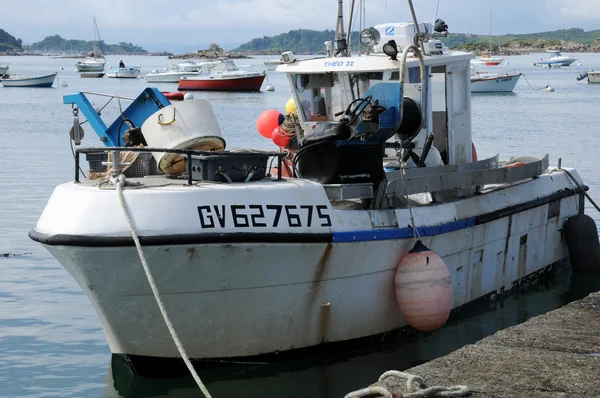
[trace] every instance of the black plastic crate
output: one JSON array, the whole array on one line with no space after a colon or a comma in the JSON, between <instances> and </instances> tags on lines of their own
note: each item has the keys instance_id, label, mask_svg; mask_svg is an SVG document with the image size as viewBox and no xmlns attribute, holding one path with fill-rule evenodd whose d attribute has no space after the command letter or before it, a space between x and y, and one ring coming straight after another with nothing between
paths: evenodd
<instances>
[{"instance_id":1,"label":"black plastic crate","mask_svg":"<svg viewBox=\"0 0 600 398\"><path fill-rule=\"evenodd\" d=\"M245 153L242 155L238 153L227 153L219 155L208 155L192 156L192 179L197 180L225 182L229 183L232 182L253 181L263 179L266 174L267 163L269 156L261 153Z\"/></svg>"}]
</instances>

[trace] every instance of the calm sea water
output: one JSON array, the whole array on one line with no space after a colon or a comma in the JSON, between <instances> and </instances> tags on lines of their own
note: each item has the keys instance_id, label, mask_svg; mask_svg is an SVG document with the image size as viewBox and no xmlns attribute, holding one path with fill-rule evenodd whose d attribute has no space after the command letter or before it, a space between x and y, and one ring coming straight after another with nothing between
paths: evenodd
<instances>
[{"instance_id":1,"label":"calm sea water","mask_svg":"<svg viewBox=\"0 0 600 398\"><path fill-rule=\"evenodd\" d=\"M3 168L0 180L0 253L16 254L0 260L0 397L55 397L175 397L200 396L191 378L155 380L131 376L120 362L111 363L111 355L98 320L89 301L66 271L41 247L26 236L35 224L54 187L73 178L73 162L67 134L73 122L70 107L62 104L62 95L80 91L100 92L135 97L147 85L145 80L81 79L74 69L75 60L40 57L1 57L0 62L9 64L13 73L41 73L59 70L59 80L52 89L0 88L0 157ZM497 303L469 311L436 333L419 335L407 342L381 345L320 358L311 358L279 364L257 364L200 372L214 397L248 396L325 397L342 396L351 390L370 384L386 369L404 369L446 354L469 343L600 289L600 278L562 273L546 283ZM550 152L552 165L562 156L563 165L576 167L589 187L591 196L600 201L600 179L597 144L600 121L600 87L576 81L576 76L589 68L600 69L600 54L577 54L580 60L570 67L555 69L536 68L531 65L540 55L508 57L509 65L501 68L518 68L536 89L550 83L557 91L532 90L522 77L513 94L481 94L472 96L474 139L480 157L522 155L542 156ZM195 97L208 99L213 105L229 148L242 146L268 148L273 147L255 131L254 124L259 113L266 108L282 109L290 95L284 76L272 72L268 76L276 92L247 93L196 93ZM116 66L121 58L129 66L141 65L143 75L164 67L172 61L157 57L107 57L107 64ZM96 135L86 126L85 145L97 145ZM262 65L262 58L237 61L238 65ZM108 108L103 114L111 122L117 110ZM159 85L163 91L176 91L176 84ZM588 204L587 210L599 224L599 216ZM105 99L96 99L96 105L102 105Z\"/></svg>"}]
</instances>

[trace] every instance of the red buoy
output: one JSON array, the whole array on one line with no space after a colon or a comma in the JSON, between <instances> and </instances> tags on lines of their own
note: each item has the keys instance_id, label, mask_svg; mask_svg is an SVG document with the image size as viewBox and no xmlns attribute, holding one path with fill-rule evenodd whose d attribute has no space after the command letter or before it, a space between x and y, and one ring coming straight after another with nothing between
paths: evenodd
<instances>
[{"instance_id":1,"label":"red buoy","mask_svg":"<svg viewBox=\"0 0 600 398\"><path fill-rule=\"evenodd\" d=\"M452 286L449 272L443 260L435 253L418 241L410 252L403 257L398 266L395 276L395 292L400 311L410 326L421 331L430 332L440 328L446 323L452 308Z\"/></svg>"},{"instance_id":2,"label":"red buoy","mask_svg":"<svg viewBox=\"0 0 600 398\"><path fill-rule=\"evenodd\" d=\"M286 132L282 130L280 126L278 126L272 130L272 134L271 136L272 140L275 144L276 145L280 147L286 147L289 145L291 137L290 136L286 134Z\"/></svg>"}]
</instances>

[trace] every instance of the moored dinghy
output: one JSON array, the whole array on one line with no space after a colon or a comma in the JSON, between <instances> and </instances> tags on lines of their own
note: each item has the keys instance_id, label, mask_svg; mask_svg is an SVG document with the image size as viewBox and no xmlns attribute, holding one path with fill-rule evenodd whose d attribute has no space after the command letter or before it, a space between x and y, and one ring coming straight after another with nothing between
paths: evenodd
<instances>
[{"instance_id":1,"label":"moored dinghy","mask_svg":"<svg viewBox=\"0 0 600 398\"><path fill-rule=\"evenodd\" d=\"M103 179L71 182L57 186L30 237L44 245L78 282L97 310L112 352L123 357L135 373L151 374L153 363L180 363L181 356L157 306L131 234L137 230L144 255L173 326L190 358L202 361L274 354L382 334L411 324L427 331L442 326L450 311L487 295L511 289L567 262L567 250L560 233L566 218L583 212L581 193L561 170L549 168L549 157L501 162L495 157L476 161L472 147L469 53L447 50L437 38L448 33L443 21L433 26L414 23L384 24L360 33L363 44L371 48L370 54L354 58L347 50L345 32L339 28L335 46L327 42L328 57L301 61L287 52L278 71L287 74L297 111L280 120L276 111L260 118L259 131L285 147L285 152L224 151L228 132L222 133L210 103L196 98L171 104L157 89L146 89L107 129L83 93L66 96L63 101L85 115L107 148L79 149L76 154L111 151L114 161ZM143 152L150 152L163 175L140 179L121 168ZM289 157L295 178L266 175L268 156ZM118 145L139 145L131 137L145 138L149 147ZM409 302L416 302L421 310L411 312ZM437 286L426 293L426 280ZM435 317L435 322L425 322L418 317ZM566 169L580 182L577 171ZM435 253L435 267L427 267ZM417 288L415 296L404 294ZM151 166L142 175L153 174Z\"/></svg>"},{"instance_id":2,"label":"moored dinghy","mask_svg":"<svg viewBox=\"0 0 600 398\"><path fill-rule=\"evenodd\" d=\"M29 76L13 75L8 78L3 78L0 81L4 87L31 87L44 88L52 87L57 75L57 72L47 75L33 76Z\"/></svg>"},{"instance_id":3,"label":"moored dinghy","mask_svg":"<svg viewBox=\"0 0 600 398\"><path fill-rule=\"evenodd\" d=\"M118 68L111 68L107 70L106 75L110 78L137 78L140 74L140 67L122 67Z\"/></svg>"}]
</instances>

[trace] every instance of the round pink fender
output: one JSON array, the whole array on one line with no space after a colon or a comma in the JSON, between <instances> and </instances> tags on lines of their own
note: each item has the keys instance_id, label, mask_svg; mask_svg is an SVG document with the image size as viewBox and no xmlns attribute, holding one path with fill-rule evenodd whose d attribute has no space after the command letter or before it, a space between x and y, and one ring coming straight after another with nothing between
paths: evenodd
<instances>
[{"instance_id":1,"label":"round pink fender","mask_svg":"<svg viewBox=\"0 0 600 398\"><path fill-rule=\"evenodd\" d=\"M395 276L395 293L400 310L409 325L418 330L428 332L438 329L444 325L449 317L452 306L452 286L448 269L442 259L435 253L418 241L410 252L403 257L398 266Z\"/></svg>"}]
</instances>

